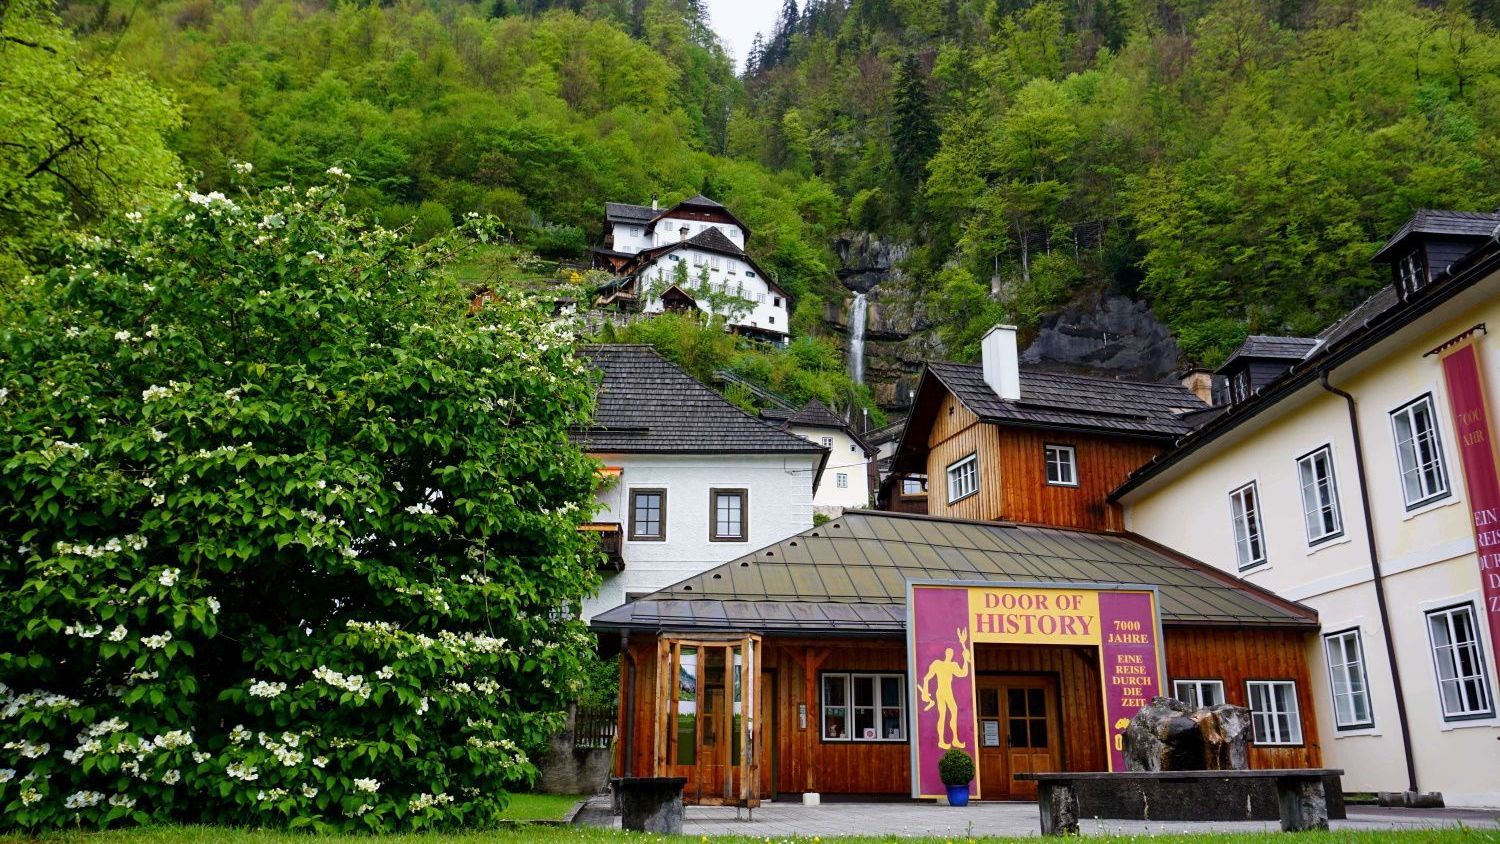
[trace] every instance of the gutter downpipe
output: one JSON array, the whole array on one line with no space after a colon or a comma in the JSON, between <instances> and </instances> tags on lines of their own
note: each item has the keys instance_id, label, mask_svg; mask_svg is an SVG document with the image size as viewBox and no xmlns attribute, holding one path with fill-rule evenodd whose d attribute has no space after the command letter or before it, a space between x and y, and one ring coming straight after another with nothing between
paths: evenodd
<instances>
[{"instance_id":1,"label":"gutter downpipe","mask_svg":"<svg viewBox=\"0 0 1500 844\"><path fill-rule=\"evenodd\" d=\"M629 649L629 630L621 630L621 655L626 667L626 682L624 702L625 714L623 728L623 770L621 775L627 777L633 776L633 750L634 736L633 732L636 666Z\"/></svg>"},{"instance_id":2,"label":"gutter downpipe","mask_svg":"<svg viewBox=\"0 0 1500 844\"><path fill-rule=\"evenodd\" d=\"M1393 640L1379 554L1377 548L1366 477L1362 440L1354 395L1330 385L1328 368L1319 371L1320 383L1324 390L1344 399L1348 412L1367 543L1375 593L1387 658L1392 670L1392 678L1408 783L1408 792L1417 793L1417 780L1404 692Z\"/></svg>"}]
</instances>

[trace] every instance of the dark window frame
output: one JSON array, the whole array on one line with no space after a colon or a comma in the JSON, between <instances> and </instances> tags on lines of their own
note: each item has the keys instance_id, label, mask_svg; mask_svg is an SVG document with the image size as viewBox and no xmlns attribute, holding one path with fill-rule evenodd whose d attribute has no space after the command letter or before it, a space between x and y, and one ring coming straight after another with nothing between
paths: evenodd
<instances>
[{"instance_id":1,"label":"dark window frame","mask_svg":"<svg viewBox=\"0 0 1500 844\"><path fill-rule=\"evenodd\" d=\"M1329 691L1332 702L1332 713L1336 731L1352 731L1373 729L1375 725L1373 701L1369 680L1369 674L1364 650L1362 629L1358 626L1322 633L1323 656L1329 680ZM1353 635L1358 660L1357 664L1360 672L1365 706L1368 718L1362 722L1340 723L1339 708L1334 677L1334 667L1329 655L1329 645L1331 640L1347 637Z\"/></svg>"},{"instance_id":2,"label":"dark window frame","mask_svg":"<svg viewBox=\"0 0 1500 844\"><path fill-rule=\"evenodd\" d=\"M709 537L711 542L748 542L749 522L749 493L748 488L710 488L709 493ZM720 495L730 495L737 494L740 498L740 536L720 536L718 532L718 500Z\"/></svg>"},{"instance_id":3,"label":"dark window frame","mask_svg":"<svg viewBox=\"0 0 1500 844\"><path fill-rule=\"evenodd\" d=\"M1490 673L1484 650L1485 641L1481 626L1485 622L1484 615L1472 600L1424 610L1423 617L1429 651L1433 663L1434 679L1437 685L1437 700L1440 717L1444 723L1462 723L1472 721L1487 721L1495 718L1497 714L1494 680ZM1474 647L1477 652L1476 664L1479 669L1478 677L1481 682L1481 688L1487 697L1487 710L1453 715L1449 715L1442 694L1442 672L1438 661L1437 644L1432 637L1432 617L1438 615L1450 615L1459 609L1468 613L1474 634Z\"/></svg>"},{"instance_id":4,"label":"dark window frame","mask_svg":"<svg viewBox=\"0 0 1500 844\"><path fill-rule=\"evenodd\" d=\"M1401 489L1405 511L1410 512L1452 497L1454 493L1454 485L1443 443L1441 425L1435 401L1432 392L1428 392L1387 412L1391 425L1398 473L1397 479ZM1408 501L1405 482L1406 470L1402 460L1399 432L1397 426L1397 415L1405 415L1410 422L1412 409L1421 404L1426 404L1431 426L1431 444L1436 457L1436 467L1442 482L1442 488L1414 501ZM1416 471L1420 477L1422 471L1421 458L1416 448L1416 431L1413 425L1413 456L1417 461Z\"/></svg>"},{"instance_id":5,"label":"dark window frame","mask_svg":"<svg viewBox=\"0 0 1500 844\"><path fill-rule=\"evenodd\" d=\"M654 487L630 488L628 498L628 529L627 540L634 542L666 542L667 533L668 496L666 488ZM659 517L659 535L642 535L637 530L637 516L636 497L643 494L660 494Z\"/></svg>"},{"instance_id":6,"label":"dark window frame","mask_svg":"<svg viewBox=\"0 0 1500 844\"><path fill-rule=\"evenodd\" d=\"M1316 466L1316 457L1321 454L1327 455L1325 461L1328 471L1328 486L1331 510L1336 526L1334 531L1315 538L1308 534L1308 547L1315 547L1344 536L1345 529L1340 499L1336 468L1333 457L1331 443L1327 443L1296 458L1297 480L1304 521L1304 533L1308 533L1308 518L1306 494L1301 475L1303 461L1310 461L1311 465Z\"/></svg>"}]
</instances>

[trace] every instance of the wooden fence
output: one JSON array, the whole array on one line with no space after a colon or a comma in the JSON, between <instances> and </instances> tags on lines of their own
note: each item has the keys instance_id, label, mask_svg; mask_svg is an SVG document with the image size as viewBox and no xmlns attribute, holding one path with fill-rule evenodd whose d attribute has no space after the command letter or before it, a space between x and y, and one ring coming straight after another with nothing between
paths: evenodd
<instances>
[{"instance_id":1,"label":"wooden fence","mask_svg":"<svg viewBox=\"0 0 1500 844\"><path fill-rule=\"evenodd\" d=\"M579 707L576 712L574 735L574 749L607 749L611 747L617 732L617 712L613 707L607 708Z\"/></svg>"}]
</instances>

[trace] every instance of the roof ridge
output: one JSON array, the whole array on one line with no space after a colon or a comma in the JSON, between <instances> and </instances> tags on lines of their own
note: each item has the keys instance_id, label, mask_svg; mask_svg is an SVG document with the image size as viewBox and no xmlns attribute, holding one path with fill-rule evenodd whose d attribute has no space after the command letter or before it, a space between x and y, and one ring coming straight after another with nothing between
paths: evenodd
<instances>
[{"instance_id":1,"label":"roof ridge","mask_svg":"<svg viewBox=\"0 0 1500 844\"><path fill-rule=\"evenodd\" d=\"M1123 384L1181 390L1191 393L1178 382L1147 381L1063 372L1035 368L1019 367L1018 372L1023 375L1032 375L1093 381L1105 384ZM928 366L947 366L982 370L982 363L967 363L951 361L928 362Z\"/></svg>"}]
</instances>

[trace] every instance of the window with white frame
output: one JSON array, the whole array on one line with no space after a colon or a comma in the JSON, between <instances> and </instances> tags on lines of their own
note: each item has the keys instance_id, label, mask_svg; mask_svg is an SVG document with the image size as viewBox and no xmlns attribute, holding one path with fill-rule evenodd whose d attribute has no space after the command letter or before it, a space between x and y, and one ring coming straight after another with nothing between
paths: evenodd
<instances>
[{"instance_id":1,"label":"window with white frame","mask_svg":"<svg viewBox=\"0 0 1500 844\"><path fill-rule=\"evenodd\" d=\"M710 489L710 495L713 512L710 535L711 541L720 542L726 541L737 542L747 541L748 535L748 489Z\"/></svg>"},{"instance_id":2,"label":"window with white frame","mask_svg":"<svg viewBox=\"0 0 1500 844\"><path fill-rule=\"evenodd\" d=\"M927 491L926 479L919 477L907 477L902 479L901 495L925 495Z\"/></svg>"},{"instance_id":3,"label":"window with white frame","mask_svg":"<svg viewBox=\"0 0 1500 844\"><path fill-rule=\"evenodd\" d=\"M1046 481L1047 485L1070 486L1078 486L1076 462L1076 450L1072 445L1046 444L1044 448L1044 454L1046 470Z\"/></svg>"},{"instance_id":4,"label":"window with white frame","mask_svg":"<svg viewBox=\"0 0 1500 844\"><path fill-rule=\"evenodd\" d=\"M1253 739L1257 745L1302 745L1302 732L1295 683L1291 681L1247 681L1247 688L1252 720Z\"/></svg>"},{"instance_id":5,"label":"window with white frame","mask_svg":"<svg viewBox=\"0 0 1500 844\"><path fill-rule=\"evenodd\" d=\"M1190 679L1188 680L1173 680L1173 693L1175 698L1182 701L1194 709L1217 706L1226 703L1223 680Z\"/></svg>"},{"instance_id":6,"label":"window with white frame","mask_svg":"<svg viewBox=\"0 0 1500 844\"><path fill-rule=\"evenodd\" d=\"M1232 522L1238 567L1241 571L1263 564L1266 560L1262 531L1256 482L1252 482L1230 493Z\"/></svg>"},{"instance_id":7,"label":"window with white frame","mask_svg":"<svg viewBox=\"0 0 1500 844\"><path fill-rule=\"evenodd\" d=\"M848 473L836 473L836 487L842 489L847 489L849 484L848 481Z\"/></svg>"},{"instance_id":8,"label":"window with white frame","mask_svg":"<svg viewBox=\"0 0 1500 844\"><path fill-rule=\"evenodd\" d=\"M1421 249L1414 249L1399 261L1397 266L1399 291L1404 299L1419 290L1426 284L1426 272Z\"/></svg>"},{"instance_id":9,"label":"window with white frame","mask_svg":"<svg viewBox=\"0 0 1500 844\"><path fill-rule=\"evenodd\" d=\"M1309 545L1315 545L1340 536L1343 532L1335 478L1330 446L1326 445L1297 459L1297 465L1306 532Z\"/></svg>"},{"instance_id":10,"label":"window with white frame","mask_svg":"<svg viewBox=\"0 0 1500 844\"><path fill-rule=\"evenodd\" d=\"M1338 729L1364 728L1373 726L1366 671L1363 663L1362 640L1358 628L1324 635L1324 643L1334 707L1335 722Z\"/></svg>"},{"instance_id":11,"label":"window with white frame","mask_svg":"<svg viewBox=\"0 0 1500 844\"><path fill-rule=\"evenodd\" d=\"M823 447L831 449L834 443L834 438L831 436L821 436L820 442Z\"/></svg>"},{"instance_id":12,"label":"window with white frame","mask_svg":"<svg viewBox=\"0 0 1500 844\"><path fill-rule=\"evenodd\" d=\"M977 463L977 454L970 455L950 465L946 470L948 490L948 503L953 503L977 492L978 488Z\"/></svg>"},{"instance_id":13,"label":"window with white frame","mask_svg":"<svg viewBox=\"0 0 1500 844\"><path fill-rule=\"evenodd\" d=\"M1449 495L1448 482L1432 398L1428 394L1392 412L1391 416L1405 503L1408 510Z\"/></svg>"},{"instance_id":14,"label":"window with white frame","mask_svg":"<svg viewBox=\"0 0 1500 844\"><path fill-rule=\"evenodd\" d=\"M897 742L906 740L906 713L905 676L900 674L826 673L822 676L822 736L825 741L874 741Z\"/></svg>"},{"instance_id":15,"label":"window with white frame","mask_svg":"<svg viewBox=\"0 0 1500 844\"><path fill-rule=\"evenodd\" d=\"M709 256L709 265L712 272L719 272L722 268L722 259L717 256Z\"/></svg>"},{"instance_id":16,"label":"window with white frame","mask_svg":"<svg viewBox=\"0 0 1500 844\"><path fill-rule=\"evenodd\" d=\"M1439 688L1439 695L1444 721L1458 721L1492 717L1495 713L1489 680L1485 667L1483 649L1473 604L1468 603L1428 612L1426 616Z\"/></svg>"}]
</instances>

